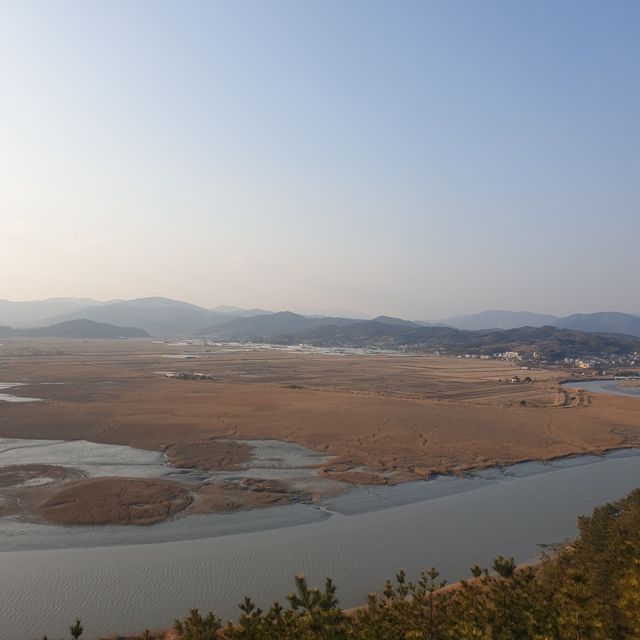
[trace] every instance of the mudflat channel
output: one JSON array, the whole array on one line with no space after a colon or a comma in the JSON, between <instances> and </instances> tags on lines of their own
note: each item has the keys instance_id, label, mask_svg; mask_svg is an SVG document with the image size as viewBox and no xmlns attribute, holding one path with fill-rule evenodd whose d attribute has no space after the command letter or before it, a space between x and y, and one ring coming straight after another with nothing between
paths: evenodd
<instances>
[{"instance_id":1,"label":"mudflat channel","mask_svg":"<svg viewBox=\"0 0 640 640\"><path fill-rule=\"evenodd\" d=\"M78 440L165 452L174 467L232 471L246 459L246 446L220 447L220 441L254 441L270 439L294 443L331 458L330 463L320 465L323 477L336 481L377 484L415 480L450 471L458 473L488 466L592 452L600 453L614 448L640 446L640 420L635 397L570 392L557 388L562 372L527 369L531 383L513 383L513 378L526 375L513 363L417 355L324 355L265 349L240 353L221 347L206 347L187 354L184 347L137 341L122 343L56 341L39 343L35 354L33 344L16 341L3 347L3 378L24 385L10 390L14 395L44 398L41 402L0 403L0 438ZM163 355L189 355L195 358L166 360ZM169 368L174 376L158 373Z\"/></svg>"},{"instance_id":2,"label":"mudflat channel","mask_svg":"<svg viewBox=\"0 0 640 640\"><path fill-rule=\"evenodd\" d=\"M272 353L241 354L207 353L198 358L198 369L216 381L173 380L157 373L165 359L145 355L157 345L108 345L60 343L50 352L68 355L31 355L28 345L15 344L7 358L6 378L23 382L11 392L44 398L40 401L2 402L2 435L8 450L4 465L34 465L25 481L37 485L58 479L60 465L101 481L124 475L144 481L166 480L180 484L258 481L295 483L299 494L315 495L312 501L227 513L195 513L143 527L112 525L55 526L9 516L0 520L0 638L66 637L70 621L80 616L88 638L165 627L195 607L235 619L240 598L250 594L263 608L290 591L294 574L305 573L313 584L334 577L343 607L357 605L403 567L413 579L420 570L435 565L450 582L467 576L472 563L489 566L495 554L512 555L519 563L538 556L541 545L557 543L575 535L577 517L608 501L618 499L640 485L640 450L626 449L607 454L557 458L570 453L638 446L638 399L595 388L593 402L567 403L554 372L530 372L536 380L527 386L506 381L515 368L499 363L470 363L423 357L335 357ZM220 457L194 459L225 441L238 443L246 456L230 456L229 465L220 465ZM556 461L487 468L465 476L437 475L444 468L457 471L525 459L556 457ZM357 483L361 468L392 479L434 477L391 486ZM344 468L356 484L347 493L333 495L318 483L339 482ZM65 382L45 389L41 385L53 380Z\"/></svg>"},{"instance_id":3,"label":"mudflat channel","mask_svg":"<svg viewBox=\"0 0 640 640\"><path fill-rule=\"evenodd\" d=\"M574 388L595 393L600 393L619 396L634 396L640 398L640 379L633 379L629 380L619 379L603 380L575 381L563 383L564 387ZM631 382L638 383L638 386L632 386Z\"/></svg>"},{"instance_id":4,"label":"mudflat channel","mask_svg":"<svg viewBox=\"0 0 640 640\"><path fill-rule=\"evenodd\" d=\"M501 469L488 469L464 478L447 476L390 487L358 487L347 494L326 499L316 506L300 504L229 514L194 516L146 527L65 527L5 522L1 539L0 568L3 578L0 584L0 638L63 635L74 616L81 617L87 633L92 636L169 626L175 618L186 614L191 606L213 611L224 617L235 617L239 600L248 593L263 607L290 591L294 574L305 573L314 584L329 576L335 578L342 604L349 607L363 602L367 592L382 588L384 580L404 566L413 578L419 569L435 565L450 582L468 576L468 568L476 562L488 566L495 554L512 555L520 562L537 557L541 545L560 542L576 534L576 518L604 502L620 498L640 484L640 451L624 450L601 456L580 456L547 463L525 463Z\"/></svg>"},{"instance_id":5,"label":"mudflat channel","mask_svg":"<svg viewBox=\"0 0 640 640\"><path fill-rule=\"evenodd\" d=\"M4 383L0 382L0 401L5 402L18 403L33 402L37 402L41 400L41 398L29 397L20 396L9 393L3 393L3 391L16 387L22 386L22 383Z\"/></svg>"}]
</instances>

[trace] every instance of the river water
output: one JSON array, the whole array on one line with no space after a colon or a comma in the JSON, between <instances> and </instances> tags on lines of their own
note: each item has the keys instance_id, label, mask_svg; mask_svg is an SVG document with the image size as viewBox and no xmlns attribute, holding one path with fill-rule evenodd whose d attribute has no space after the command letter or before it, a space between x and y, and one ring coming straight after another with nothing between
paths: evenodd
<instances>
[{"instance_id":1,"label":"river water","mask_svg":"<svg viewBox=\"0 0 640 640\"><path fill-rule=\"evenodd\" d=\"M623 380L590 380L586 381L580 381L564 383L564 386L570 387L592 392L626 396L635 396L640 397L640 387L634 386L625 386L622 384Z\"/></svg>"},{"instance_id":2,"label":"river water","mask_svg":"<svg viewBox=\"0 0 640 640\"><path fill-rule=\"evenodd\" d=\"M343 606L361 604L367 592L377 589L400 568L406 568L412 579L420 569L436 566L450 582L468 575L468 568L475 563L488 567L496 554L513 555L518 563L538 556L541 544L558 543L576 534L576 518L602 503L619 498L640 485L640 451L627 449L602 456L580 456L548 463L524 463L501 470L490 469L466 478L447 477L389 487L364 487L324 501L320 507L300 504L241 513L184 518L146 528L124 527L56 527L3 521L0 539L0 639L66 636L69 623L77 616L82 619L87 637L168 626L192 607L213 611L225 618L236 617L238 602L247 593L264 608L291 590L295 573L305 573L312 583L320 584L326 576L334 577Z\"/></svg>"},{"instance_id":3,"label":"river water","mask_svg":"<svg viewBox=\"0 0 640 640\"><path fill-rule=\"evenodd\" d=\"M17 396L13 394L4 393L0 393L0 401L16 403L32 402L36 402L42 399L40 398ZM10 388L22 386L24 385L21 383L5 383L0 382L0 392Z\"/></svg>"}]
</instances>

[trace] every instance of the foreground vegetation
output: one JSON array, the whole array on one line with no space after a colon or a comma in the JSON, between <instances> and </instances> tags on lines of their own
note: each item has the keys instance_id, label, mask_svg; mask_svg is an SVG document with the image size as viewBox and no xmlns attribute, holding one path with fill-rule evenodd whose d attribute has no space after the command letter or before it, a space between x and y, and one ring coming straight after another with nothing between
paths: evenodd
<instances>
[{"instance_id":1,"label":"foreground vegetation","mask_svg":"<svg viewBox=\"0 0 640 640\"><path fill-rule=\"evenodd\" d=\"M303 576L295 579L296 590L287 597L287 608L275 602L268 611L261 611L248 597L240 604L241 614L237 622L226 625L213 613L203 616L195 609L184 620L176 621L174 629L165 636L185 640L448 640L509 640L520 639L623 640L640 638L640 489L620 501L596 508L591 516L579 518L579 536L575 542L532 567L516 568L512 558L497 557L491 573L476 566L472 568L472 579L446 589L434 568L423 573L415 583L408 580L404 572L400 572L393 583L387 582L381 594L370 594L366 606L350 612L340 609L333 581L327 580L323 589L310 588ZM70 632L77 638L79 623ZM144 638L157 637L145 631Z\"/></svg>"}]
</instances>

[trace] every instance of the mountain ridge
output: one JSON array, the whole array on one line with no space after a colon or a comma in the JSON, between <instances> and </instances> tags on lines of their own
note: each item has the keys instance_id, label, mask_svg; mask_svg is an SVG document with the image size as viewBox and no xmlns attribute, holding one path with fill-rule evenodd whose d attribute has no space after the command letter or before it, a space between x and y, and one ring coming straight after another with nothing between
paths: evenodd
<instances>
[{"instance_id":1,"label":"mountain ridge","mask_svg":"<svg viewBox=\"0 0 640 640\"><path fill-rule=\"evenodd\" d=\"M0 326L0 337L68 338L83 339L142 338L150 336L147 332L141 329L133 327L123 327L107 323L101 323L85 319L76 319L37 328L16 328Z\"/></svg>"},{"instance_id":2,"label":"mountain ridge","mask_svg":"<svg viewBox=\"0 0 640 640\"><path fill-rule=\"evenodd\" d=\"M255 337L261 338L317 328L324 325L344 326L368 320L360 317L316 315L279 311L275 312L257 308L247 309L222 305L214 308L208 308L175 299L155 296L102 302L87 298L53 298L41 300L15 302L0 299L0 325L25 328L55 324L70 320L85 319L121 326L139 327L154 336L176 336L217 334L224 339ZM436 322L409 320L388 315L378 315L373 320L383 324L409 327L432 326L446 326L462 330L512 329L527 326L551 326L600 333L621 333L640 337L640 315L612 311L574 314L564 317L531 312L491 309L477 313L455 316ZM259 318L255 323L250 318Z\"/></svg>"},{"instance_id":3,"label":"mountain ridge","mask_svg":"<svg viewBox=\"0 0 640 640\"><path fill-rule=\"evenodd\" d=\"M561 329L552 326L534 327L523 327L511 329L465 330L442 326L414 327L395 326L374 321L366 321L341 327L329 325L289 336L273 336L268 340L277 344L307 344L320 347L347 347L405 349L420 351L439 351L453 355L465 354L488 355L513 351L542 352L545 358L560 360L567 357L579 357L605 355L623 355L640 351L640 337L621 334L608 334Z\"/></svg>"},{"instance_id":4,"label":"mountain ridge","mask_svg":"<svg viewBox=\"0 0 640 640\"><path fill-rule=\"evenodd\" d=\"M288 311L281 311L274 313L249 317L237 318L225 323L205 328L198 333L202 335L212 335L217 338L230 339L263 339L273 335L292 333L293 334L310 329L337 324L339 326L360 322L354 319L325 317L317 318L305 316Z\"/></svg>"},{"instance_id":5,"label":"mountain ridge","mask_svg":"<svg viewBox=\"0 0 640 640\"><path fill-rule=\"evenodd\" d=\"M487 310L479 313L456 316L443 320L442 324L460 329L476 330L491 329L510 329L525 326L554 326L558 328L580 330L589 332L608 333L623 333L629 335L640 336L640 316L615 311L572 314L564 317L541 314L525 311Z\"/></svg>"},{"instance_id":6,"label":"mountain ridge","mask_svg":"<svg viewBox=\"0 0 640 640\"><path fill-rule=\"evenodd\" d=\"M47 323L52 324L65 321L84 318L98 322L106 322L114 325L139 327L152 335L160 336L165 335L189 335L195 333L204 326L225 322L229 320L229 315L203 308L193 304L167 298L155 297L149 297L108 303L44 319Z\"/></svg>"}]
</instances>

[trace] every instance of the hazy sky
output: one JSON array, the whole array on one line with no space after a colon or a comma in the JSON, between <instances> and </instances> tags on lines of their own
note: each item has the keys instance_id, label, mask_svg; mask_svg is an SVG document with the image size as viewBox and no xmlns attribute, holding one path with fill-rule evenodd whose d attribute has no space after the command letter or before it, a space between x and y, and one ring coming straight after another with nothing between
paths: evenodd
<instances>
[{"instance_id":1,"label":"hazy sky","mask_svg":"<svg viewBox=\"0 0 640 640\"><path fill-rule=\"evenodd\" d=\"M556 313L612 309L640 312L640 1L597 1L327 1L53 1L3 0L0 9L0 298L23 299L63 296L106 298L165 295L209 306L224 304L310 311L334 308L426 319L494 307Z\"/></svg>"}]
</instances>

